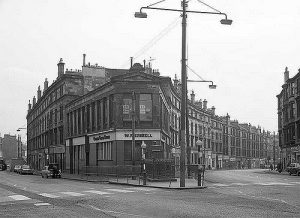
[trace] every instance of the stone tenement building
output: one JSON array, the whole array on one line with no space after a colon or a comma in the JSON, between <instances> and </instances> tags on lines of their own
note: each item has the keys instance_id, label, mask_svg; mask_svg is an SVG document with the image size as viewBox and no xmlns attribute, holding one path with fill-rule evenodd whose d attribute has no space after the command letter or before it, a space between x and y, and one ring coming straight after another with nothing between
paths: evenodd
<instances>
[{"instance_id":1,"label":"stone tenement building","mask_svg":"<svg viewBox=\"0 0 300 218\"><path fill-rule=\"evenodd\" d=\"M293 162L297 162L300 163L300 69L294 77L289 78L289 72L287 66L284 73L284 84L282 85L282 89L279 95L277 95L278 103L278 124L279 140L279 144L281 149L283 162L286 165Z\"/></svg>"},{"instance_id":2,"label":"stone tenement building","mask_svg":"<svg viewBox=\"0 0 300 218\"><path fill-rule=\"evenodd\" d=\"M67 128L66 125L67 121L65 107L68 103L104 84L113 76L123 72L122 70L108 69L97 65L86 64L85 59L86 57L84 53L82 70L63 69L65 64L61 58L57 65L58 69L57 79L49 86L46 78L44 82L44 87L42 91L39 85L37 92L37 97L33 97L32 104L29 100L27 119L27 159L31 166L37 169L41 169L45 164L54 162L58 163L62 169L65 169L65 165L66 155L65 144Z\"/></svg>"},{"instance_id":3,"label":"stone tenement building","mask_svg":"<svg viewBox=\"0 0 300 218\"><path fill-rule=\"evenodd\" d=\"M61 60L58 64L58 76L51 86L45 85L42 96L40 88L37 93L38 99L33 98L33 105L29 104L27 119L28 123L28 158L30 165L39 169L48 162L58 162L64 170L73 173L79 173L84 166L109 166L138 164L142 158L141 149L141 144L146 144L146 159L173 159L175 164L179 164L180 151L179 143L181 83L175 78L173 82L169 77L160 76L158 71L154 71L145 65L133 64L129 70L117 69L112 69L86 64L84 55L82 70L64 70L64 65ZM260 128L230 120L230 116L217 116L214 107L209 108L207 100L196 100L194 92L192 92L188 101L187 144L187 164L205 164L211 168L225 168L258 167L267 161L267 140L263 139L270 137ZM203 147L199 149L196 142L203 138ZM134 131L132 127L133 119L134 115ZM131 143L135 135L135 144Z\"/></svg>"}]
</instances>

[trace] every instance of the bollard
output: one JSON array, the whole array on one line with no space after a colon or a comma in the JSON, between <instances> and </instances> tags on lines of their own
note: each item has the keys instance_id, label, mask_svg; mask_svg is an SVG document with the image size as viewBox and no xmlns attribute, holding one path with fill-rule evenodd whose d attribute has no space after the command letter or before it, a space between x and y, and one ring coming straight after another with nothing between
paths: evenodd
<instances>
[{"instance_id":1,"label":"bollard","mask_svg":"<svg viewBox=\"0 0 300 218\"><path fill-rule=\"evenodd\" d=\"M202 166L198 165L198 186L202 186L202 174L201 176L203 169L202 171Z\"/></svg>"},{"instance_id":2,"label":"bollard","mask_svg":"<svg viewBox=\"0 0 300 218\"><path fill-rule=\"evenodd\" d=\"M145 163L143 163L143 185L146 185L147 175L146 174Z\"/></svg>"}]
</instances>

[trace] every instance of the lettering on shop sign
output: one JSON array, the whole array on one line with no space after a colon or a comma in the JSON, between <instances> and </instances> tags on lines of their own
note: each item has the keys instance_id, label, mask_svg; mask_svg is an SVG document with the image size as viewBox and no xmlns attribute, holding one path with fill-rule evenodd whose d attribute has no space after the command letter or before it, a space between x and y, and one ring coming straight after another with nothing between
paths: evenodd
<instances>
[{"instance_id":1,"label":"lettering on shop sign","mask_svg":"<svg viewBox=\"0 0 300 218\"><path fill-rule=\"evenodd\" d=\"M94 141L105 140L110 139L110 135L104 135L102 136L94 136L93 139Z\"/></svg>"},{"instance_id":2,"label":"lettering on shop sign","mask_svg":"<svg viewBox=\"0 0 300 218\"><path fill-rule=\"evenodd\" d=\"M135 134L135 137L142 137L140 138L145 137L152 137L152 134L148 133L144 134ZM124 134L125 137L132 137L132 134Z\"/></svg>"}]
</instances>

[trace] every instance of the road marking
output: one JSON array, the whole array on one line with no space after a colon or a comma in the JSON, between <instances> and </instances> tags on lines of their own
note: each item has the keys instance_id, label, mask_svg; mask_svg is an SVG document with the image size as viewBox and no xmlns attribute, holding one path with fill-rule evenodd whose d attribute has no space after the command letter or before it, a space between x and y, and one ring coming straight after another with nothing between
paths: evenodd
<instances>
[{"instance_id":1,"label":"road marking","mask_svg":"<svg viewBox=\"0 0 300 218\"><path fill-rule=\"evenodd\" d=\"M131 188L127 188L125 189L131 190L146 191L147 192L152 191L156 191L156 189L147 188L141 187L133 187Z\"/></svg>"},{"instance_id":2,"label":"road marking","mask_svg":"<svg viewBox=\"0 0 300 218\"><path fill-rule=\"evenodd\" d=\"M228 187L229 185L219 183L215 183L214 185L213 183L213 186L222 187Z\"/></svg>"},{"instance_id":3,"label":"road marking","mask_svg":"<svg viewBox=\"0 0 300 218\"><path fill-rule=\"evenodd\" d=\"M85 194L73 192L60 192L60 193L72 196L84 196Z\"/></svg>"},{"instance_id":4,"label":"road marking","mask_svg":"<svg viewBox=\"0 0 300 218\"><path fill-rule=\"evenodd\" d=\"M33 205L37 206L50 206L52 204L48 203L37 203Z\"/></svg>"},{"instance_id":5,"label":"road marking","mask_svg":"<svg viewBox=\"0 0 300 218\"><path fill-rule=\"evenodd\" d=\"M7 196L15 200L29 200L32 198L25 197L27 196L19 195L10 195L12 196Z\"/></svg>"},{"instance_id":6,"label":"road marking","mask_svg":"<svg viewBox=\"0 0 300 218\"><path fill-rule=\"evenodd\" d=\"M300 182L289 182L295 184L300 184Z\"/></svg>"},{"instance_id":7,"label":"road marking","mask_svg":"<svg viewBox=\"0 0 300 218\"><path fill-rule=\"evenodd\" d=\"M59 198L59 196L47 193L40 193L39 195L50 198Z\"/></svg>"},{"instance_id":8,"label":"road marking","mask_svg":"<svg viewBox=\"0 0 300 218\"><path fill-rule=\"evenodd\" d=\"M291 186L295 184L292 184L286 183L276 182L271 182L267 183L255 183L253 184L265 186L279 185L283 185L286 186L284 185Z\"/></svg>"},{"instance_id":9,"label":"road marking","mask_svg":"<svg viewBox=\"0 0 300 218\"><path fill-rule=\"evenodd\" d=\"M86 192L96 194L102 195L109 194L114 194L112 193L106 192L94 190L90 190L86 191L83 192Z\"/></svg>"},{"instance_id":10,"label":"road marking","mask_svg":"<svg viewBox=\"0 0 300 218\"><path fill-rule=\"evenodd\" d=\"M107 189L105 190L116 192L124 193L128 193L135 192L130 190L116 189Z\"/></svg>"},{"instance_id":11,"label":"road marking","mask_svg":"<svg viewBox=\"0 0 300 218\"><path fill-rule=\"evenodd\" d=\"M245 186L250 184L242 183L234 183L230 184L232 185Z\"/></svg>"}]
</instances>

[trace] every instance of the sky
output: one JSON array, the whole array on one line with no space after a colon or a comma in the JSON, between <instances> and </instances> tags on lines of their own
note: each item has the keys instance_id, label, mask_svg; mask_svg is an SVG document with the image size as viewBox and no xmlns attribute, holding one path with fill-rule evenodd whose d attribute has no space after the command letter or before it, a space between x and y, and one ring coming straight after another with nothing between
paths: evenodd
<instances>
[{"instance_id":1,"label":"sky","mask_svg":"<svg viewBox=\"0 0 300 218\"><path fill-rule=\"evenodd\" d=\"M0 132L2 136L7 133L17 134L16 130L21 127L26 127L27 104L36 94L38 86L42 87L46 77L50 83L57 78L57 63L62 57L68 69L82 69L82 54L85 53L88 62L109 68L130 68L130 57L134 57L135 62L151 61L153 68L159 70L162 76L180 77L181 67L181 26L180 13L154 10L147 10L148 19L136 19L133 14L141 8L155 2L147 0L111 0L107 1L101 0L0 0ZM294 76L300 67L300 0L294 0L208 0L204 2L225 13L234 21L231 26L221 25L219 21L225 17L218 15L188 14L187 21L188 66L205 80L212 80L218 87L214 90L209 89L207 83L188 83L188 92L194 91L197 99L207 99L209 107L215 106L217 115L228 115L242 123L250 123L255 126L260 125L264 130L277 131L277 100L276 95L280 93L283 82L283 73L286 65L290 72L290 77ZM190 0L188 10L213 11L196 0ZM180 0L168 0L154 6L180 9ZM188 79L200 79L192 71L188 71ZM26 138L26 130L22 130L21 135Z\"/></svg>"}]
</instances>

